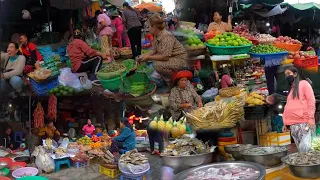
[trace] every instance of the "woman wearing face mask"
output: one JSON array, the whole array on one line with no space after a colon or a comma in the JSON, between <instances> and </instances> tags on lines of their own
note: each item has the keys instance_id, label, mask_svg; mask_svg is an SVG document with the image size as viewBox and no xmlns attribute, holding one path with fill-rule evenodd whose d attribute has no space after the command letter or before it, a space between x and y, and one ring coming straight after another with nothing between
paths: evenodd
<instances>
[{"instance_id":1,"label":"woman wearing face mask","mask_svg":"<svg viewBox=\"0 0 320 180\"><path fill-rule=\"evenodd\" d=\"M95 129L95 128L92 124L91 120L89 118L87 121L87 124L83 126L82 130L85 136L86 135L92 135L94 133Z\"/></svg>"},{"instance_id":2,"label":"woman wearing face mask","mask_svg":"<svg viewBox=\"0 0 320 180\"><path fill-rule=\"evenodd\" d=\"M192 72L188 71L181 71L173 75L173 81L175 82L176 86L177 87L172 88L169 97L170 106L170 110L173 120L178 120L182 115L182 111L188 111L203 106L201 97L200 97L190 83L189 80L191 80L193 76Z\"/></svg>"},{"instance_id":3,"label":"woman wearing face mask","mask_svg":"<svg viewBox=\"0 0 320 180\"><path fill-rule=\"evenodd\" d=\"M315 127L315 120L314 116L315 112L315 98L313 90L311 86L308 81L304 80L300 80L299 76L298 71L295 67L289 67L285 72L286 79L290 86L290 90L289 94L287 98L287 102L284 110L283 117L284 126L283 127L283 133L287 130L286 126L290 126L291 134L297 145L299 144L300 140L301 134L305 130L311 128L311 129Z\"/></svg>"},{"instance_id":4,"label":"woman wearing face mask","mask_svg":"<svg viewBox=\"0 0 320 180\"><path fill-rule=\"evenodd\" d=\"M23 81L21 77L22 77L26 61L26 58L20 53L18 44L13 42L12 42L8 44L7 53L1 53L1 56L0 63L4 69L2 72L0 69L0 85L1 83L0 90L0 94L3 95L3 93L8 92L10 91L11 87L16 91L19 93L22 93Z\"/></svg>"}]
</instances>

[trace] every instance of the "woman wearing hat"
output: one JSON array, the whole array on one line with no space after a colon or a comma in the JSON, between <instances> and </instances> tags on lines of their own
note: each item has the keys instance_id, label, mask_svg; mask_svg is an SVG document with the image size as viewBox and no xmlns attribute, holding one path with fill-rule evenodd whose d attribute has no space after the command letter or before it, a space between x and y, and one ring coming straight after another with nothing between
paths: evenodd
<instances>
[{"instance_id":1,"label":"woman wearing hat","mask_svg":"<svg viewBox=\"0 0 320 180\"><path fill-rule=\"evenodd\" d=\"M201 97L200 97L190 83L189 80L191 80L193 76L192 72L188 71L181 71L173 75L173 82L175 83L175 87L171 89L170 95L169 98L170 106L170 110L173 120L178 120L182 115L182 111L189 111L194 109L198 107L202 107L203 106Z\"/></svg>"},{"instance_id":2,"label":"woman wearing hat","mask_svg":"<svg viewBox=\"0 0 320 180\"><path fill-rule=\"evenodd\" d=\"M130 41L128 36L126 32L125 31L125 30L122 19L118 12L119 11L115 11L114 13L113 11L112 20L112 26L113 24L116 30L116 33L119 47L121 48L123 47L122 44L122 38L124 38L126 46L128 47L132 46L130 45Z\"/></svg>"}]
</instances>

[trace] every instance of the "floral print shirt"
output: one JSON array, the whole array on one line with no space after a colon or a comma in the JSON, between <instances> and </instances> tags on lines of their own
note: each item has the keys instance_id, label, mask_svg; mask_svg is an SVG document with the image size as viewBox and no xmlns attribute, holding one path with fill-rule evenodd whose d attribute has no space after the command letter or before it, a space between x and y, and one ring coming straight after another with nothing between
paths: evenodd
<instances>
[{"instance_id":1,"label":"floral print shirt","mask_svg":"<svg viewBox=\"0 0 320 180\"><path fill-rule=\"evenodd\" d=\"M180 105L186 103L190 103L193 105L192 109L188 109L191 110L196 109L198 105L198 102L201 101L201 97L198 95L193 86L189 83L188 83L187 87L184 89L181 88L176 86L177 87L172 88L169 96L170 110L173 120L178 120L182 112L182 110L180 107Z\"/></svg>"}]
</instances>

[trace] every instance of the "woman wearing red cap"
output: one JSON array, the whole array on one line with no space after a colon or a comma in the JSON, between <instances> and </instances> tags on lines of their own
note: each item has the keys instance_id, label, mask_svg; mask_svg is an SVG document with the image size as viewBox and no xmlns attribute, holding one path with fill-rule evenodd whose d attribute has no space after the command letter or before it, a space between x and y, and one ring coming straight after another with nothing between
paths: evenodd
<instances>
[{"instance_id":1,"label":"woman wearing red cap","mask_svg":"<svg viewBox=\"0 0 320 180\"><path fill-rule=\"evenodd\" d=\"M173 82L177 85L173 88L171 90L169 98L170 106L170 110L173 120L178 120L181 116L182 110L187 111L193 110L194 109L198 107L202 107L203 106L201 97L200 97L190 83L189 80L191 80L193 76L192 72L188 71L181 71L173 75Z\"/></svg>"}]
</instances>

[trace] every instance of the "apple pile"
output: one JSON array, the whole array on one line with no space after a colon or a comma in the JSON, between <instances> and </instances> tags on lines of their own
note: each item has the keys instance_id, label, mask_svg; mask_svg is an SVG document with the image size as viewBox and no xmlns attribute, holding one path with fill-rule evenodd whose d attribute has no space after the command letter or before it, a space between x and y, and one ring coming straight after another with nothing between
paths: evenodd
<instances>
[{"instance_id":1,"label":"apple pile","mask_svg":"<svg viewBox=\"0 0 320 180\"><path fill-rule=\"evenodd\" d=\"M291 59L304 59L312 57L313 56L311 56L307 53L303 51L298 51L296 52L289 52L289 54L288 58Z\"/></svg>"},{"instance_id":2,"label":"apple pile","mask_svg":"<svg viewBox=\"0 0 320 180\"><path fill-rule=\"evenodd\" d=\"M302 43L300 41L290 38L292 37L284 36L279 36L274 42L275 44L280 43L293 44L297 44L301 45Z\"/></svg>"}]
</instances>

